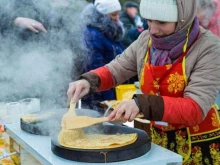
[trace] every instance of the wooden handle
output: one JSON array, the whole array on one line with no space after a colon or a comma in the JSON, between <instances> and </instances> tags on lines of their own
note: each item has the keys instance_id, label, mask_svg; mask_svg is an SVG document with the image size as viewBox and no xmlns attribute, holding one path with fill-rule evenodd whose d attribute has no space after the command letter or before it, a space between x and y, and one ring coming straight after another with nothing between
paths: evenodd
<instances>
[{"instance_id":1,"label":"wooden handle","mask_svg":"<svg viewBox=\"0 0 220 165\"><path fill-rule=\"evenodd\" d=\"M144 118L144 114L142 113L138 113L136 117L134 118Z\"/></svg>"},{"instance_id":2,"label":"wooden handle","mask_svg":"<svg viewBox=\"0 0 220 165\"><path fill-rule=\"evenodd\" d=\"M106 117L96 118L90 117L91 123L98 123L107 122L108 120L108 118Z\"/></svg>"},{"instance_id":3,"label":"wooden handle","mask_svg":"<svg viewBox=\"0 0 220 165\"><path fill-rule=\"evenodd\" d=\"M69 111L72 112L76 111L75 110L76 104L74 103L70 103Z\"/></svg>"},{"instance_id":4,"label":"wooden handle","mask_svg":"<svg viewBox=\"0 0 220 165\"><path fill-rule=\"evenodd\" d=\"M107 109L104 115L105 117L108 113L109 115L114 109L110 107L110 108ZM141 111L140 114L139 112L135 118L142 118L140 119L144 118L144 115ZM120 119L121 120L123 120L124 116L123 114ZM110 112L110 113L109 114L109 112Z\"/></svg>"},{"instance_id":5,"label":"wooden handle","mask_svg":"<svg viewBox=\"0 0 220 165\"><path fill-rule=\"evenodd\" d=\"M134 119L134 120L144 124L150 124L150 121L148 120L137 118Z\"/></svg>"},{"instance_id":6,"label":"wooden handle","mask_svg":"<svg viewBox=\"0 0 220 165\"><path fill-rule=\"evenodd\" d=\"M109 121L108 118L109 117L101 117L103 118L99 118L101 122L105 122Z\"/></svg>"},{"instance_id":7,"label":"wooden handle","mask_svg":"<svg viewBox=\"0 0 220 165\"><path fill-rule=\"evenodd\" d=\"M141 113L137 114L138 115L134 118L136 119L140 119L144 118L144 115ZM120 120L123 120L124 119L124 115L123 114L120 118Z\"/></svg>"}]
</instances>

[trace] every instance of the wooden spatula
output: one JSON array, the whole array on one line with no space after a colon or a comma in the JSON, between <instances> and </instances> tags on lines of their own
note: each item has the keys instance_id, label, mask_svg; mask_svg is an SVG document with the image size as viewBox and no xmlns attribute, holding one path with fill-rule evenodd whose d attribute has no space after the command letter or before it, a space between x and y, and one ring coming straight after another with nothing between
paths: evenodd
<instances>
[{"instance_id":1,"label":"wooden spatula","mask_svg":"<svg viewBox=\"0 0 220 165\"><path fill-rule=\"evenodd\" d=\"M96 118L85 116L76 116L74 117L70 119L69 118L67 123L66 123L64 128L67 129L77 129L85 127L87 127L97 124L109 121L107 117Z\"/></svg>"},{"instance_id":2,"label":"wooden spatula","mask_svg":"<svg viewBox=\"0 0 220 165\"><path fill-rule=\"evenodd\" d=\"M65 127L64 128L68 130L69 129L77 129L91 126L97 124L105 122L109 122L108 118L106 117L97 118L85 116L75 116L68 120L69 122L65 124ZM136 116L136 118L141 117L142 117L141 114L140 116ZM123 120L123 116L122 116L120 120ZM114 120L115 119L111 120L114 121Z\"/></svg>"},{"instance_id":3,"label":"wooden spatula","mask_svg":"<svg viewBox=\"0 0 220 165\"><path fill-rule=\"evenodd\" d=\"M64 115L62 119L61 126L65 129L68 125L72 125L73 123L72 124L72 119L76 117L75 109L76 105L77 104L70 103L69 111L65 114Z\"/></svg>"}]
</instances>

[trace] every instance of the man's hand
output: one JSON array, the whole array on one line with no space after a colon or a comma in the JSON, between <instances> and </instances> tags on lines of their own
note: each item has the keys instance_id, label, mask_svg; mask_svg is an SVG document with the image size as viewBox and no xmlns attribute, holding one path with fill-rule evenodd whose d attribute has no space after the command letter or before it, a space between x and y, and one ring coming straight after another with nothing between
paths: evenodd
<instances>
[{"instance_id":1,"label":"man's hand","mask_svg":"<svg viewBox=\"0 0 220 165\"><path fill-rule=\"evenodd\" d=\"M131 100L127 100L120 102L120 103L113 111L108 117L110 122L112 120L116 120L116 121L121 119L122 118L124 122L130 121L129 122L133 121L135 117L136 117L139 112L139 109L134 100L133 99Z\"/></svg>"},{"instance_id":2,"label":"man's hand","mask_svg":"<svg viewBox=\"0 0 220 165\"><path fill-rule=\"evenodd\" d=\"M81 80L80 80L73 82L69 84L69 88L67 92L68 98L70 101L71 99L73 103L77 103L79 99L80 100L83 97L89 93L90 88L90 84L87 80L83 79Z\"/></svg>"},{"instance_id":3,"label":"man's hand","mask_svg":"<svg viewBox=\"0 0 220 165\"><path fill-rule=\"evenodd\" d=\"M39 31L47 33L47 31L43 25L39 22L35 20L28 18L21 17L18 17L14 20L14 24L19 27L26 29L28 29L33 32L35 33L39 33Z\"/></svg>"}]
</instances>

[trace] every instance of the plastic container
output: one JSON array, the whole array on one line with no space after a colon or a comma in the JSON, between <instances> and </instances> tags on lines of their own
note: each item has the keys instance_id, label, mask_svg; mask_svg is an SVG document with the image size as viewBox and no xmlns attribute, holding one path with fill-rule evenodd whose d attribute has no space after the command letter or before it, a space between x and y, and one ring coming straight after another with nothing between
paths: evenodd
<instances>
[{"instance_id":1,"label":"plastic container","mask_svg":"<svg viewBox=\"0 0 220 165\"><path fill-rule=\"evenodd\" d=\"M40 99L38 98L26 98L19 101L19 102L21 106L21 109L23 115L28 114L36 112L39 112L40 110Z\"/></svg>"},{"instance_id":2,"label":"plastic container","mask_svg":"<svg viewBox=\"0 0 220 165\"><path fill-rule=\"evenodd\" d=\"M16 123L20 121L21 113L20 107L20 103L18 102L8 102L10 103L6 103L6 115L1 117L1 122L3 125L8 124Z\"/></svg>"},{"instance_id":3,"label":"plastic container","mask_svg":"<svg viewBox=\"0 0 220 165\"><path fill-rule=\"evenodd\" d=\"M125 85L120 85L115 88L116 90L116 96L117 100L123 100L132 99L133 95L135 94L137 89L136 88L134 84L127 84Z\"/></svg>"},{"instance_id":4,"label":"plastic container","mask_svg":"<svg viewBox=\"0 0 220 165\"><path fill-rule=\"evenodd\" d=\"M10 103L6 103L6 111L8 116L20 114L21 112L20 107L20 103L16 102L8 102Z\"/></svg>"},{"instance_id":5,"label":"plastic container","mask_svg":"<svg viewBox=\"0 0 220 165\"><path fill-rule=\"evenodd\" d=\"M6 109L6 105L5 102L0 102L0 117L7 115Z\"/></svg>"}]
</instances>

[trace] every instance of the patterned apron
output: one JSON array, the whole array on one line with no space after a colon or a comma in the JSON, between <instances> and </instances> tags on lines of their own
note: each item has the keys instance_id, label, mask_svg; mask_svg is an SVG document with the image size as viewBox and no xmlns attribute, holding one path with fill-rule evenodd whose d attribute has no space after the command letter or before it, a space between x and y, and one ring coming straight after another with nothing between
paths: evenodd
<instances>
[{"instance_id":1,"label":"patterned apron","mask_svg":"<svg viewBox=\"0 0 220 165\"><path fill-rule=\"evenodd\" d=\"M183 165L220 165L220 121L217 109L218 109L217 105L213 105L207 116L204 121L200 124L193 127L187 127L183 125L176 125L170 124L164 125L159 124L159 122L151 122L151 131L152 141L157 144L161 146L179 154L183 156ZM166 96L173 97L183 97L184 89L187 84L187 77L185 71L186 65L186 60L185 56L190 48L190 46L187 50L185 46L184 52L175 63L162 66L154 66L150 64L150 54L151 38L148 44L148 50L147 54L145 58L145 63L143 69L140 83L142 92L146 94Z\"/></svg>"}]
</instances>

